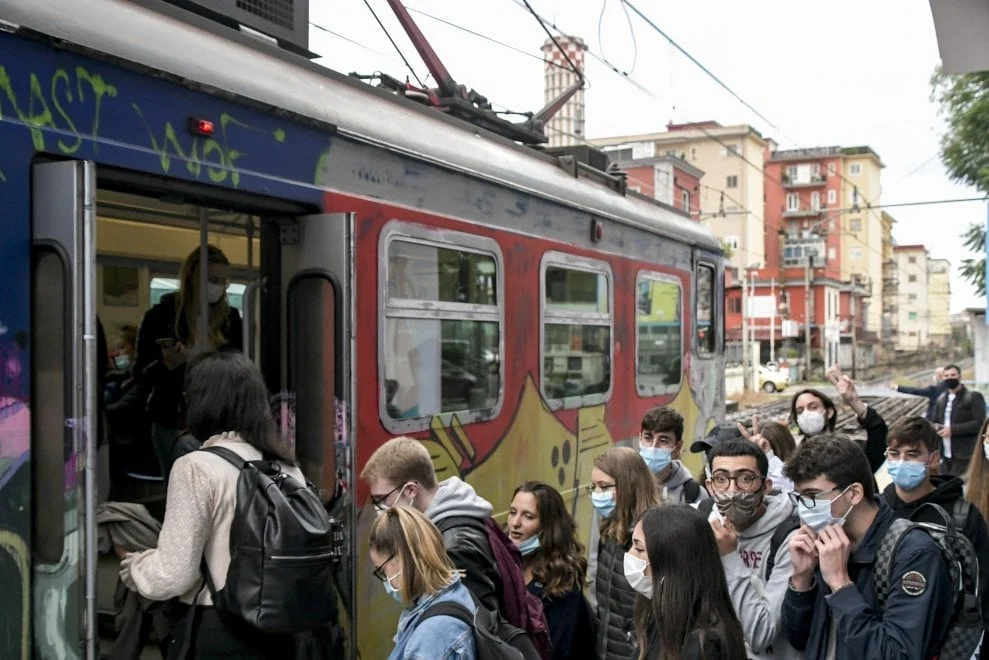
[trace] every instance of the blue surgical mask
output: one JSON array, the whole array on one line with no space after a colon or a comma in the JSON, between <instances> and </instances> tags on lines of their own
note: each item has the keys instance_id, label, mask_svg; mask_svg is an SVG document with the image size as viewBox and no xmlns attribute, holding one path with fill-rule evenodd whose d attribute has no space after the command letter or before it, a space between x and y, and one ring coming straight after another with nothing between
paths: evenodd
<instances>
[{"instance_id":1,"label":"blue surgical mask","mask_svg":"<svg viewBox=\"0 0 989 660\"><path fill-rule=\"evenodd\" d=\"M798 515L801 522L810 528L816 533L831 525L843 525L854 506L850 506L843 516L836 518L831 513L831 505L846 492L851 486L844 488L834 499L826 500L816 499L815 504L813 508L808 508L801 504L797 504Z\"/></svg>"},{"instance_id":2,"label":"blue surgical mask","mask_svg":"<svg viewBox=\"0 0 989 660\"><path fill-rule=\"evenodd\" d=\"M927 475L927 464L915 461L893 461L891 460L887 462L887 470L894 484L903 489L909 491L918 487L925 479Z\"/></svg>"},{"instance_id":3,"label":"blue surgical mask","mask_svg":"<svg viewBox=\"0 0 989 660\"><path fill-rule=\"evenodd\" d=\"M672 460L672 450L667 448L655 447L640 447L639 453L652 473L657 474L669 466Z\"/></svg>"},{"instance_id":4,"label":"blue surgical mask","mask_svg":"<svg viewBox=\"0 0 989 660\"><path fill-rule=\"evenodd\" d=\"M540 546L540 538L538 534L523 541L517 546L522 556L524 557L536 551Z\"/></svg>"},{"instance_id":5,"label":"blue surgical mask","mask_svg":"<svg viewBox=\"0 0 989 660\"><path fill-rule=\"evenodd\" d=\"M392 598L398 602L402 603L402 597L400 589L395 588L391 583L391 580L401 575L401 570L399 572L383 581L383 585L385 590Z\"/></svg>"},{"instance_id":6,"label":"blue surgical mask","mask_svg":"<svg viewBox=\"0 0 989 660\"><path fill-rule=\"evenodd\" d=\"M613 491L597 492L592 493L591 498L593 506L602 517L607 518L611 516L615 508L615 495Z\"/></svg>"},{"instance_id":7,"label":"blue surgical mask","mask_svg":"<svg viewBox=\"0 0 989 660\"><path fill-rule=\"evenodd\" d=\"M132 361L129 355L123 354L119 354L114 357L114 361L115 367L119 370L126 371L131 365Z\"/></svg>"}]
</instances>

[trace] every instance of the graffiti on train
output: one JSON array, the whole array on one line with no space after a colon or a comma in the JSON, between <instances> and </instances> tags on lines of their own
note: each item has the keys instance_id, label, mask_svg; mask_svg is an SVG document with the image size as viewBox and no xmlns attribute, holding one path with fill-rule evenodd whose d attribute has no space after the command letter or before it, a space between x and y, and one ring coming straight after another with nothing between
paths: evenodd
<instances>
[{"instance_id":1,"label":"graffiti on train","mask_svg":"<svg viewBox=\"0 0 989 660\"><path fill-rule=\"evenodd\" d=\"M135 141L156 156L161 170L166 174L175 174L179 166L195 179L206 179L213 183L239 186L243 167L251 148L282 145L286 139L286 130L279 126L259 127L228 112L219 112L212 136L206 130L198 134L190 128L191 117L172 118L152 117L147 102L142 104L127 96L125 88L81 65L70 68L54 68L48 74L31 73L17 77L0 63L0 121L17 121L29 129L35 151L57 151L66 155L79 155L84 144L91 143L93 153L98 153L101 142L106 142L109 136L100 133L113 126L113 141L119 141L118 135L126 134L125 142Z\"/></svg>"}]
</instances>

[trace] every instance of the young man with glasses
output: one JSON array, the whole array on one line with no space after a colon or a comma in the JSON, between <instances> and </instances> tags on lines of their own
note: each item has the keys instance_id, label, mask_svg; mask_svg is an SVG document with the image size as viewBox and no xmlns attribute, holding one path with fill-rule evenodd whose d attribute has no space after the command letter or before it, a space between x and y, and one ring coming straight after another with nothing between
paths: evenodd
<instances>
[{"instance_id":1,"label":"young man with glasses","mask_svg":"<svg viewBox=\"0 0 989 660\"><path fill-rule=\"evenodd\" d=\"M456 568L464 572L464 583L487 609L498 612L501 581L496 563L485 529L485 522L492 514L492 505L476 494L472 486L455 476L437 483L435 470L428 451L422 443L412 438L401 437L388 440L372 454L360 476L369 486L371 503L379 515L392 506L411 506L423 513L441 530L446 551Z\"/></svg>"},{"instance_id":2,"label":"young man with glasses","mask_svg":"<svg viewBox=\"0 0 989 660\"><path fill-rule=\"evenodd\" d=\"M952 577L937 543L925 532L916 528L903 535L891 568L892 583L884 609L880 609L874 587L877 550L896 514L884 501L876 499L873 478L865 452L846 436L828 433L804 440L787 462L786 473L796 488L791 494L802 524L789 545L793 573L782 606L782 623L787 640L810 660L849 660L891 658L929 658L937 656L953 615Z\"/></svg>"},{"instance_id":3,"label":"young man with glasses","mask_svg":"<svg viewBox=\"0 0 989 660\"><path fill-rule=\"evenodd\" d=\"M657 407L648 411L643 417L638 441L640 454L654 476L661 498L679 503L694 504L709 497L680 460L683 444L684 419L676 410L666 407Z\"/></svg>"},{"instance_id":4,"label":"young man with glasses","mask_svg":"<svg viewBox=\"0 0 989 660\"><path fill-rule=\"evenodd\" d=\"M753 442L740 439L729 439L716 444L710 451L710 475L706 483L713 500L700 503L699 510L708 516L720 551L731 600L745 635L747 657L754 660L800 658L799 654L788 644L782 632L780 611L791 573L791 566L788 542L799 526L793 517L793 504L785 494L772 495L773 482L768 477L768 460L764 452Z\"/></svg>"}]
</instances>

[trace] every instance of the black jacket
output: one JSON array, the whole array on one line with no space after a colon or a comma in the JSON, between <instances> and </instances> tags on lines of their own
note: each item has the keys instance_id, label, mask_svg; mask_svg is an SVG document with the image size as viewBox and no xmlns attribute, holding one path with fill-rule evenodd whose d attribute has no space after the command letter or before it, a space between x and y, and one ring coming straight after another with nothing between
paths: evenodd
<instances>
[{"instance_id":1,"label":"black jacket","mask_svg":"<svg viewBox=\"0 0 989 660\"><path fill-rule=\"evenodd\" d=\"M164 296L159 303L146 312L139 327L137 350L134 368L135 377L139 379L143 390L151 394L146 408L151 422L171 428L182 427L185 365L169 370L161 360L161 349L156 343L158 339L172 338L188 345L190 333L184 319L176 324L177 306L177 295L173 293ZM221 329L229 348L243 351L243 327L240 315L236 308L230 307Z\"/></svg>"},{"instance_id":2,"label":"black jacket","mask_svg":"<svg viewBox=\"0 0 989 660\"><path fill-rule=\"evenodd\" d=\"M445 549L455 567L464 572L463 582L483 606L495 612L500 612L500 589L501 581L484 525L484 521L475 518L461 517L450 517L436 523L442 534Z\"/></svg>"},{"instance_id":3,"label":"black jacket","mask_svg":"<svg viewBox=\"0 0 989 660\"><path fill-rule=\"evenodd\" d=\"M924 388L918 388L903 386L898 386L897 391L903 393L927 398L929 402L926 418L930 421L935 421L936 407L938 397L948 389L946 385L942 379L937 383Z\"/></svg>"},{"instance_id":4,"label":"black jacket","mask_svg":"<svg viewBox=\"0 0 989 660\"><path fill-rule=\"evenodd\" d=\"M822 660L826 659L829 630L832 618L836 621L836 660L869 660L935 657L948 628L953 609L952 585L948 567L935 541L922 530L913 530L903 536L893 564L893 584L884 611L879 611L873 581L874 566L879 545L894 518L893 510L880 498L878 513L871 527L850 556L848 566L853 585L832 593L818 568L811 589L802 593L788 588L782 607L782 622L786 638L797 651L804 651L806 660ZM900 578L913 570L926 578L926 589L918 596L907 595L899 586Z\"/></svg>"},{"instance_id":5,"label":"black jacket","mask_svg":"<svg viewBox=\"0 0 989 660\"><path fill-rule=\"evenodd\" d=\"M595 587L597 606L596 618L597 622L597 657L603 660L623 660L637 657L638 651L634 625L634 608L637 595L630 585L624 574L624 558L627 547L620 544L614 539L601 537L597 556L598 564Z\"/></svg>"},{"instance_id":6,"label":"black jacket","mask_svg":"<svg viewBox=\"0 0 989 660\"><path fill-rule=\"evenodd\" d=\"M976 443L977 436L986 417L985 402L981 393L969 390L961 385L952 406L951 419L946 421L944 418L949 392L945 391L937 399L935 415L935 422L951 428L951 443L952 459L969 460L972 456Z\"/></svg>"},{"instance_id":7,"label":"black jacket","mask_svg":"<svg viewBox=\"0 0 989 660\"><path fill-rule=\"evenodd\" d=\"M733 652L726 648L717 629L707 629L702 637L700 629L692 632L685 641L680 654L680 660L727 660L731 658L744 657L744 649L737 649ZM660 645L654 621L650 621L649 634L649 642L644 656L646 660L658 660L660 656Z\"/></svg>"},{"instance_id":8,"label":"black jacket","mask_svg":"<svg viewBox=\"0 0 989 660\"><path fill-rule=\"evenodd\" d=\"M951 476L933 475L929 479L935 487L934 491L917 501L906 503L898 495L894 484L890 484L883 493L883 497L898 517L907 518L922 504L933 503L940 506L951 516L957 501L964 500L964 484L960 478ZM970 504L965 525L961 531L972 544L978 559L980 576L989 575L989 532L983 516L975 505ZM981 582L982 610L984 618L989 623L989 581L982 579ZM983 655L987 657L989 650L989 640L983 640ZM925 517L922 522L943 522L933 517L929 520Z\"/></svg>"},{"instance_id":9,"label":"black jacket","mask_svg":"<svg viewBox=\"0 0 989 660\"><path fill-rule=\"evenodd\" d=\"M576 586L563 596L552 598L545 596L543 584L533 581L527 585L528 591L541 599L549 628L552 646L552 660L582 660L593 654L590 650L596 647L596 626L588 603L579 586Z\"/></svg>"},{"instance_id":10,"label":"black jacket","mask_svg":"<svg viewBox=\"0 0 989 660\"><path fill-rule=\"evenodd\" d=\"M864 449L870 465L870 469L874 473L882 467L886 460L888 428L884 420L870 405L864 417L859 422L860 426L866 431L867 437Z\"/></svg>"}]
</instances>

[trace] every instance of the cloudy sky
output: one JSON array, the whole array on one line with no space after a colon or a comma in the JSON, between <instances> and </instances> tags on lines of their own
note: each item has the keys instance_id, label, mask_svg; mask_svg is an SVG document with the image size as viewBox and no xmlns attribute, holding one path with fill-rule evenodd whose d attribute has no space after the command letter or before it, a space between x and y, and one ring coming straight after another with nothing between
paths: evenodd
<instances>
[{"instance_id":1,"label":"cloudy sky","mask_svg":"<svg viewBox=\"0 0 989 660\"><path fill-rule=\"evenodd\" d=\"M924 0L835 0L828 2L693 0L688 3L633 0L633 4L758 112L748 109L634 14L626 15L619 0L529 0L535 10L569 33L583 37L592 51L624 71L651 93L642 91L592 57L588 57L587 134L592 137L662 130L667 123L715 119L723 124L748 123L786 148L869 144L884 161L882 203L892 203L972 197L976 191L951 182L937 156L941 123L930 97L929 77L940 60L928 1ZM539 49L546 35L521 0L405 0L412 14L455 79L483 93L499 108L536 111L543 103L543 80ZM311 0L311 46L325 66L345 73L382 71L403 79L410 74L363 0ZM963 256L959 235L970 222L986 222L986 204L980 202L889 209L898 222L894 234L898 244L926 244L932 257L952 260L952 311L985 304L957 274L957 263ZM384 0L367 0L421 79L428 72ZM513 46L519 53L435 20L439 18Z\"/></svg>"}]
</instances>

